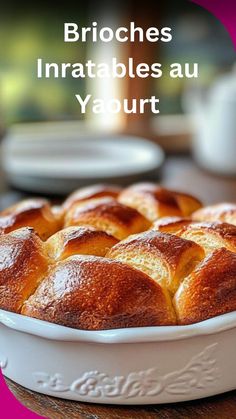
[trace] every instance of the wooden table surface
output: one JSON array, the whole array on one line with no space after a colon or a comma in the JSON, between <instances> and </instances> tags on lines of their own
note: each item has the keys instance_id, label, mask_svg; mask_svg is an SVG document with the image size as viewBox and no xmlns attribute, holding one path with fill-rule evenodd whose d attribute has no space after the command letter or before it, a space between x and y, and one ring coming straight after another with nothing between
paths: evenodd
<instances>
[{"instance_id":1,"label":"wooden table surface","mask_svg":"<svg viewBox=\"0 0 236 419\"><path fill-rule=\"evenodd\" d=\"M27 390L7 379L9 387L20 402L40 415L45 416L51 419L155 419L195 419L199 418L210 419L232 419L236 418L236 391L213 397L200 400L182 403L163 405L136 406L132 407L128 406L119 406L92 404L69 401L43 395Z\"/></svg>"},{"instance_id":2,"label":"wooden table surface","mask_svg":"<svg viewBox=\"0 0 236 419\"><path fill-rule=\"evenodd\" d=\"M87 419L150 419L154 418L173 419L201 418L212 419L231 419L236 418L236 391L202 400L195 401L170 405L136 406L137 407L121 406L123 407L89 404L67 401L45 396L29 391L14 383L8 380L9 387L16 396L24 405L41 415L53 419L72 419L76 418ZM200 169L187 157L169 157L163 169L162 179L163 183L170 187L181 189L188 191L199 196L205 203L230 200L236 202L236 179L223 178L205 172ZM0 198L0 208L20 197L14 192L9 192Z\"/></svg>"}]
</instances>

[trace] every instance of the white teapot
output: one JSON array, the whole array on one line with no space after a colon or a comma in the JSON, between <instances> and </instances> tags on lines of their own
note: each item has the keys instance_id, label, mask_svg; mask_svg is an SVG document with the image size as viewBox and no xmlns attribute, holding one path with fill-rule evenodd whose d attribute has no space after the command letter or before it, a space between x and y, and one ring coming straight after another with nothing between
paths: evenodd
<instances>
[{"instance_id":1,"label":"white teapot","mask_svg":"<svg viewBox=\"0 0 236 419\"><path fill-rule=\"evenodd\" d=\"M221 174L232 175L236 175L236 66L234 66L232 72L218 78L207 93L200 97L193 99L195 111L194 109L195 132L193 140L193 152L196 160L201 166L205 168Z\"/></svg>"}]
</instances>

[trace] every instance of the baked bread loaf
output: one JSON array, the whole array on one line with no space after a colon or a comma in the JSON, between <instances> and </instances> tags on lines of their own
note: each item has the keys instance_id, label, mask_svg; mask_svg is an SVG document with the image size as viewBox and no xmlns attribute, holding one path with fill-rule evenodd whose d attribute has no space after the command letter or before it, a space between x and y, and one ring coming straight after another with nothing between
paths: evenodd
<instances>
[{"instance_id":1,"label":"baked bread loaf","mask_svg":"<svg viewBox=\"0 0 236 419\"><path fill-rule=\"evenodd\" d=\"M199 265L197 269L190 274L181 284L174 297L174 305L177 316L178 324L189 324L197 322L232 311L236 310L236 254L231 252L224 248L221 248L214 251Z\"/></svg>"},{"instance_id":2,"label":"baked bread loaf","mask_svg":"<svg viewBox=\"0 0 236 419\"><path fill-rule=\"evenodd\" d=\"M25 303L22 309L22 314L49 321L53 321L62 325L77 328L91 330L107 329L127 327L172 324L176 323L175 315L171 301L165 294L161 287L146 275L124 264L104 258L89 256L73 256L57 264L53 270L49 273L33 295Z\"/></svg>"},{"instance_id":3,"label":"baked bread loaf","mask_svg":"<svg viewBox=\"0 0 236 419\"><path fill-rule=\"evenodd\" d=\"M151 229L157 230L163 232L172 234L176 234L184 228L189 224L193 224L195 222L189 218L186 217L186 218L174 216L166 216L168 217L163 217L155 221L151 227Z\"/></svg>"},{"instance_id":4,"label":"baked bread loaf","mask_svg":"<svg viewBox=\"0 0 236 419\"><path fill-rule=\"evenodd\" d=\"M65 217L65 227L72 226L82 226L80 225L92 226L113 236L120 240L131 234L137 233L145 230L150 227L150 222L146 219L136 210L122 204L112 198L103 198L86 201L83 203L73 205Z\"/></svg>"},{"instance_id":5,"label":"baked bread loaf","mask_svg":"<svg viewBox=\"0 0 236 419\"><path fill-rule=\"evenodd\" d=\"M108 197L117 198L120 192L121 192L121 188L116 185L97 184L82 188L81 188L70 194L63 204L63 210L68 211L74 204L82 202L88 200L97 198L101 198Z\"/></svg>"},{"instance_id":6,"label":"baked bread loaf","mask_svg":"<svg viewBox=\"0 0 236 419\"><path fill-rule=\"evenodd\" d=\"M190 220L184 219L173 219L169 218L167 219L159 220L154 224L153 228L160 231L174 234L185 239L191 240L197 243L205 249L206 255L216 249L223 247L233 252L236 252L236 226L227 223L215 222L194 222Z\"/></svg>"},{"instance_id":7,"label":"baked bread loaf","mask_svg":"<svg viewBox=\"0 0 236 419\"><path fill-rule=\"evenodd\" d=\"M188 195L166 190L153 184L137 185L126 189L118 195L119 191L105 186L78 191L60 206L51 206L48 201L40 199L26 200L0 213L0 308L44 320L75 328L94 330L129 327L170 325L195 323L225 313L236 310L236 226L228 223L234 221L234 204L228 204L219 210L209 211L209 207L200 209L191 214L201 204L198 200ZM217 217L213 220L198 220L202 217ZM121 203L130 197L131 203ZM163 214L168 214L167 218L158 218ZM154 225L149 221L154 219Z\"/></svg>"},{"instance_id":8,"label":"baked bread loaf","mask_svg":"<svg viewBox=\"0 0 236 419\"><path fill-rule=\"evenodd\" d=\"M192 214L192 219L195 221L219 221L229 223L235 225L236 225L236 204L232 203L221 203L202 208L196 211Z\"/></svg>"},{"instance_id":9,"label":"baked bread loaf","mask_svg":"<svg viewBox=\"0 0 236 419\"><path fill-rule=\"evenodd\" d=\"M136 268L147 274L173 295L181 282L205 256L204 249L192 241L183 239L179 237L150 230L150 231L131 236L117 244L108 251L107 257L119 260Z\"/></svg>"},{"instance_id":10,"label":"baked bread loaf","mask_svg":"<svg viewBox=\"0 0 236 419\"><path fill-rule=\"evenodd\" d=\"M112 236L102 231L97 230L91 227L68 227L56 233L48 239L46 243L47 251L51 258L57 260L61 260L73 255L84 255L105 256L108 250L113 246L119 242Z\"/></svg>"},{"instance_id":11,"label":"baked bread loaf","mask_svg":"<svg viewBox=\"0 0 236 419\"><path fill-rule=\"evenodd\" d=\"M7 233L22 227L26 227L26 226L34 228L42 240L46 240L50 236L60 229L62 224L61 215L53 212L48 201L47 200L38 198L39 199L30 199L22 201L17 204L12 206L5 210L0 212L0 233Z\"/></svg>"},{"instance_id":12,"label":"baked bread loaf","mask_svg":"<svg viewBox=\"0 0 236 419\"><path fill-rule=\"evenodd\" d=\"M188 216L202 206L201 202L193 196L183 193L172 191L152 183L142 183L138 184L132 185L121 192L118 198L119 202L136 209L148 219L152 222L164 216Z\"/></svg>"},{"instance_id":13,"label":"baked bread loaf","mask_svg":"<svg viewBox=\"0 0 236 419\"><path fill-rule=\"evenodd\" d=\"M0 238L0 305L1 309L7 310L19 313L24 302L35 290L42 279L46 276L50 262L49 258L44 248L44 244L31 228L22 228L10 233L2 235Z\"/></svg>"}]
</instances>

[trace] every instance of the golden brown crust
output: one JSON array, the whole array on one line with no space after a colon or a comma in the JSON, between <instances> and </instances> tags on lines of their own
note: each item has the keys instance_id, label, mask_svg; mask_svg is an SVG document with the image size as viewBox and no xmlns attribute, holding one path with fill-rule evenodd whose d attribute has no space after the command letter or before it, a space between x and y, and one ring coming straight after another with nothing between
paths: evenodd
<instances>
[{"instance_id":1,"label":"golden brown crust","mask_svg":"<svg viewBox=\"0 0 236 419\"><path fill-rule=\"evenodd\" d=\"M0 213L0 233L5 234L20 228L23 227L30 227L34 228L42 240L45 240L51 235L58 231L61 226L61 218L53 213L51 209L48 201L40 198L33 199L29 199L22 201L17 204L10 207Z\"/></svg>"},{"instance_id":2,"label":"golden brown crust","mask_svg":"<svg viewBox=\"0 0 236 419\"><path fill-rule=\"evenodd\" d=\"M191 240L197 243L204 248L205 252L208 253L218 248L224 247L231 251L236 252L236 226L227 223L217 222L195 222L184 219L169 219L169 221L164 219L164 220L154 224L154 228L155 228L163 232L170 232L188 240Z\"/></svg>"},{"instance_id":3,"label":"golden brown crust","mask_svg":"<svg viewBox=\"0 0 236 419\"><path fill-rule=\"evenodd\" d=\"M221 203L219 204L211 205L198 210L193 213L191 218L195 221L218 221L225 222L231 224L236 225L236 204L232 203Z\"/></svg>"},{"instance_id":4,"label":"golden brown crust","mask_svg":"<svg viewBox=\"0 0 236 419\"><path fill-rule=\"evenodd\" d=\"M175 197L178 203L178 205L181 211L181 215L184 217L186 217L190 216L193 212L202 207L202 202L197 198L191 195L184 193L171 191L175 194Z\"/></svg>"},{"instance_id":5,"label":"golden brown crust","mask_svg":"<svg viewBox=\"0 0 236 419\"><path fill-rule=\"evenodd\" d=\"M8 234L2 235L0 239L0 308L3 309L19 313L22 305L27 298L32 294L37 286L48 270L49 259L44 249L44 245L39 238L31 228L22 228L20 229Z\"/></svg>"},{"instance_id":6,"label":"golden brown crust","mask_svg":"<svg viewBox=\"0 0 236 419\"><path fill-rule=\"evenodd\" d=\"M70 195L68 197L65 201L63 205L64 210L68 211L75 203L77 203L92 199L99 198L108 197L117 198L117 197L121 191L120 187L116 185L102 184L97 184L81 188L77 190Z\"/></svg>"},{"instance_id":7,"label":"golden brown crust","mask_svg":"<svg viewBox=\"0 0 236 419\"><path fill-rule=\"evenodd\" d=\"M50 257L56 260L61 260L73 255L85 255L104 256L111 247L118 243L118 240L112 236L102 231L99 231L91 227L68 227L58 232L54 235L50 237L46 243L48 253Z\"/></svg>"},{"instance_id":8,"label":"golden brown crust","mask_svg":"<svg viewBox=\"0 0 236 419\"><path fill-rule=\"evenodd\" d=\"M174 304L179 324L189 324L199 322L221 314L236 310L236 254L222 248L215 251L211 254L198 266L196 270L185 279L180 286L174 298Z\"/></svg>"},{"instance_id":9,"label":"golden brown crust","mask_svg":"<svg viewBox=\"0 0 236 419\"><path fill-rule=\"evenodd\" d=\"M193 222L190 218L176 217L162 217L154 222L151 228L154 230L157 230L161 232L173 234L177 234L180 231L186 226L193 223Z\"/></svg>"},{"instance_id":10,"label":"golden brown crust","mask_svg":"<svg viewBox=\"0 0 236 419\"><path fill-rule=\"evenodd\" d=\"M71 327L93 330L140 326L171 325L178 323L187 324L198 322L236 309L236 204L220 204L193 211L201 206L200 202L190 195L168 190L151 183L133 185L122 192L116 200L120 188L104 185L99 185L81 189L69 197L62 206L51 207L47 200L41 199L25 200L0 213L0 308ZM156 221L152 225L147 219ZM160 218L163 214L169 217Z\"/></svg>"},{"instance_id":11,"label":"golden brown crust","mask_svg":"<svg viewBox=\"0 0 236 419\"><path fill-rule=\"evenodd\" d=\"M53 205L52 207L51 205L51 210L53 215L58 222L59 226L61 227L59 228L62 228L64 220L64 210L62 206L60 205Z\"/></svg>"},{"instance_id":12,"label":"golden brown crust","mask_svg":"<svg viewBox=\"0 0 236 419\"><path fill-rule=\"evenodd\" d=\"M39 319L57 323L70 327L91 330L109 329L127 327L151 326L175 323L175 317L172 306L159 285L146 275L130 267L109 259L90 256L74 256L56 264L56 268L48 275L35 292L23 306L22 313Z\"/></svg>"},{"instance_id":13,"label":"golden brown crust","mask_svg":"<svg viewBox=\"0 0 236 419\"><path fill-rule=\"evenodd\" d=\"M182 280L186 276L193 270L197 263L201 261L205 255L203 249L195 243L172 235L150 230L150 231L135 235L119 243L108 251L107 256L111 258L117 259L134 267L146 273L161 285L172 293L174 293Z\"/></svg>"},{"instance_id":14,"label":"golden brown crust","mask_svg":"<svg viewBox=\"0 0 236 419\"><path fill-rule=\"evenodd\" d=\"M150 223L137 211L119 203L115 200L111 198L102 198L89 201L79 205L75 204L67 214L65 218L65 227L72 226L92 226L99 230L104 231L120 240L131 234L143 231L150 227Z\"/></svg>"},{"instance_id":15,"label":"golden brown crust","mask_svg":"<svg viewBox=\"0 0 236 419\"><path fill-rule=\"evenodd\" d=\"M200 201L192 196L184 193L169 190L152 183L142 183L138 184L135 184L123 190L120 194L118 200L122 203L136 209L152 222L161 217L168 216L189 216L194 211L202 206Z\"/></svg>"}]
</instances>

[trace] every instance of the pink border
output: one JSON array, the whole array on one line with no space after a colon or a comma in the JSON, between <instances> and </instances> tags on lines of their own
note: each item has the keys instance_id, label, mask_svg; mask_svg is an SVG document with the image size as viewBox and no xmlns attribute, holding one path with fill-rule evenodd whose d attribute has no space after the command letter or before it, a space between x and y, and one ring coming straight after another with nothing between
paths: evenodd
<instances>
[{"instance_id":1,"label":"pink border","mask_svg":"<svg viewBox=\"0 0 236 419\"><path fill-rule=\"evenodd\" d=\"M35 419L44 418L44 417L32 412L18 401L9 389L7 385L3 376L2 372L0 370L0 411L1 415L0 416L5 419Z\"/></svg>"},{"instance_id":2,"label":"pink border","mask_svg":"<svg viewBox=\"0 0 236 419\"><path fill-rule=\"evenodd\" d=\"M236 0L190 0L194 3L199 5L206 9L216 17L225 27L229 34L233 42L236 51Z\"/></svg>"},{"instance_id":3,"label":"pink border","mask_svg":"<svg viewBox=\"0 0 236 419\"><path fill-rule=\"evenodd\" d=\"M231 37L234 44L236 50L236 0L189 0L205 8L215 16L225 26ZM1 416L5 419L33 419L44 418L37 414L32 412L18 401L8 388L0 370L0 399L1 409L0 407Z\"/></svg>"}]
</instances>

